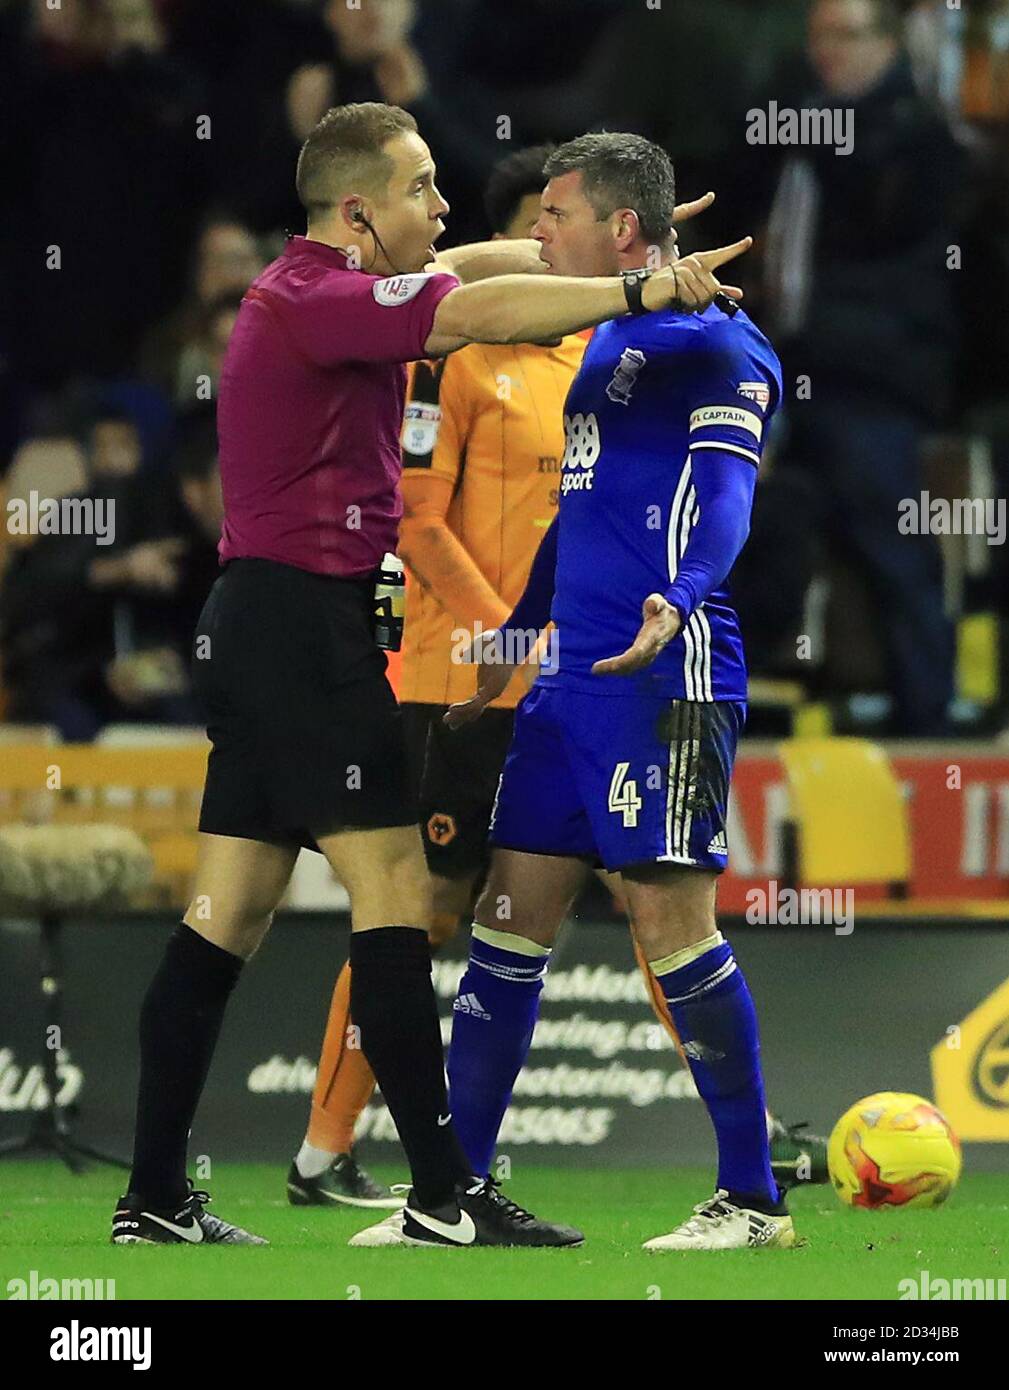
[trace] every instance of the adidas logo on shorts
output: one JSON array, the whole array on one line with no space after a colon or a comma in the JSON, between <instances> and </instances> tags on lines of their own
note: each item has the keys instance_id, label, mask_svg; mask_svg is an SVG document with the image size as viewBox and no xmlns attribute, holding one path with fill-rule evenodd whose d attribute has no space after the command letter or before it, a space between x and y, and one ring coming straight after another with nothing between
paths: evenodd
<instances>
[{"instance_id":1,"label":"adidas logo on shorts","mask_svg":"<svg viewBox=\"0 0 1009 1390\"><path fill-rule=\"evenodd\" d=\"M712 839L707 846L707 853L728 854L728 849L725 831L721 829Z\"/></svg>"},{"instance_id":2,"label":"adidas logo on shorts","mask_svg":"<svg viewBox=\"0 0 1009 1390\"><path fill-rule=\"evenodd\" d=\"M475 994L471 993L455 998L453 1009L485 1020L491 1020L491 1014L486 1011Z\"/></svg>"}]
</instances>

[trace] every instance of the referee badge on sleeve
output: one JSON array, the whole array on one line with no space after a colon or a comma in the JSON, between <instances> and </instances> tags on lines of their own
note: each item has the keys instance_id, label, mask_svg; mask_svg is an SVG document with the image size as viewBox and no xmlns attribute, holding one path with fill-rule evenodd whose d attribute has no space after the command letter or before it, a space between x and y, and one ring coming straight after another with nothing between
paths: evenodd
<instances>
[{"instance_id":1,"label":"referee badge on sleeve","mask_svg":"<svg viewBox=\"0 0 1009 1390\"><path fill-rule=\"evenodd\" d=\"M378 304L387 307L392 307L412 300L432 277L427 273L420 272L394 276L376 281L372 287L373 297Z\"/></svg>"}]
</instances>

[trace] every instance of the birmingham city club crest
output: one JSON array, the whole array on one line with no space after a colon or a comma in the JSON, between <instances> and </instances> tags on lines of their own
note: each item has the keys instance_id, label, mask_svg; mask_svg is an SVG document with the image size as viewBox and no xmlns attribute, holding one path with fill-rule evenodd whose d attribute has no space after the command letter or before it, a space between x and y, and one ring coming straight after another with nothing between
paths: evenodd
<instances>
[{"instance_id":1,"label":"birmingham city club crest","mask_svg":"<svg viewBox=\"0 0 1009 1390\"><path fill-rule=\"evenodd\" d=\"M645 364L646 360L644 353L637 349L627 348L623 352L613 376L606 389L606 395L611 401L627 405L638 374Z\"/></svg>"}]
</instances>

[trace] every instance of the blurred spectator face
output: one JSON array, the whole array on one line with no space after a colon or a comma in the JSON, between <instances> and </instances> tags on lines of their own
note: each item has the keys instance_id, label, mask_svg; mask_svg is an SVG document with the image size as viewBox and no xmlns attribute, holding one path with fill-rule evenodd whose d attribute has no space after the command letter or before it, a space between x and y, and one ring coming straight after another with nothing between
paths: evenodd
<instances>
[{"instance_id":1,"label":"blurred spectator face","mask_svg":"<svg viewBox=\"0 0 1009 1390\"><path fill-rule=\"evenodd\" d=\"M898 54L897 39L881 27L878 10L871 0L817 0L811 12L809 27L809 55L813 66L828 92L839 97L853 99L874 87Z\"/></svg>"},{"instance_id":2,"label":"blurred spectator face","mask_svg":"<svg viewBox=\"0 0 1009 1390\"><path fill-rule=\"evenodd\" d=\"M521 239L531 237L541 212L541 195L537 193L530 193L523 196L504 232L493 233L493 239Z\"/></svg>"},{"instance_id":3,"label":"blurred spectator face","mask_svg":"<svg viewBox=\"0 0 1009 1390\"><path fill-rule=\"evenodd\" d=\"M94 47L96 40L97 21L101 18L87 0L63 0L63 4L56 10L45 0L32 0L31 16L34 36L43 42L69 48L78 47Z\"/></svg>"},{"instance_id":4,"label":"blurred spectator face","mask_svg":"<svg viewBox=\"0 0 1009 1390\"><path fill-rule=\"evenodd\" d=\"M153 0L101 0L101 10L104 21L106 50L111 56L133 49L155 52L163 48L165 41L164 29Z\"/></svg>"},{"instance_id":5,"label":"blurred spectator face","mask_svg":"<svg viewBox=\"0 0 1009 1390\"><path fill-rule=\"evenodd\" d=\"M554 275L592 276L616 274L618 262L611 229L612 218L597 220L596 211L581 191L582 173L575 171L551 179L542 193L540 214L530 234L541 243L540 255Z\"/></svg>"},{"instance_id":6,"label":"blurred spectator face","mask_svg":"<svg viewBox=\"0 0 1009 1390\"><path fill-rule=\"evenodd\" d=\"M254 238L247 229L236 223L214 223L204 231L199 244L196 280L197 294L200 302L206 304L228 292L244 292L263 266Z\"/></svg>"},{"instance_id":7,"label":"blurred spectator face","mask_svg":"<svg viewBox=\"0 0 1009 1390\"><path fill-rule=\"evenodd\" d=\"M219 466L216 461L205 478L187 477L181 481L181 492L184 503L191 516L208 540L215 542L220 538L224 515Z\"/></svg>"},{"instance_id":8,"label":"blurred spectator face","mask_svg":"<svg viewBox=\"0 0 1009 1390\"><path fill-rule=\"evenodd\" d=\"M113 420L100 420L93 425L91 434L90 467L93 478L125 477L132 476L139 468L142 456L140 438L136 426L129 421Z\"/></svg>"},{"instance_id":9,"label":"blurred spectator face","mask_svg":"<svg viewBox=\"0 0 1009 1390\"><path fill-rule=\"evenodd\" d=\"M325 11L325 20L335 37L342 57L351 64L363 64L375 61L405 41L414 19L414 0L364 0L359 8L348 8L347 0L328 0Z\"/></svg>"}]
</instances>

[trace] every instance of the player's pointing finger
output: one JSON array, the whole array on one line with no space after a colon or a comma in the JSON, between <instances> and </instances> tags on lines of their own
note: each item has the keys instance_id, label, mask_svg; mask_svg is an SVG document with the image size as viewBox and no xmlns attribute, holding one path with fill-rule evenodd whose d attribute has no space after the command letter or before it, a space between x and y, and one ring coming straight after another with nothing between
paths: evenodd
<instances>
[{"instance_id":1,"label":"player's pointing finger","mask_svg":"<svg viewBox=\"0 0 1009 1390\"><path fill-rule=\"evenodd\" d=\"M674 226L692 218L705 211L713 204L716 196L714 192L710 191L700 198L676 205L673 212L672 221Z\"/></svg>"}]
</instances>

